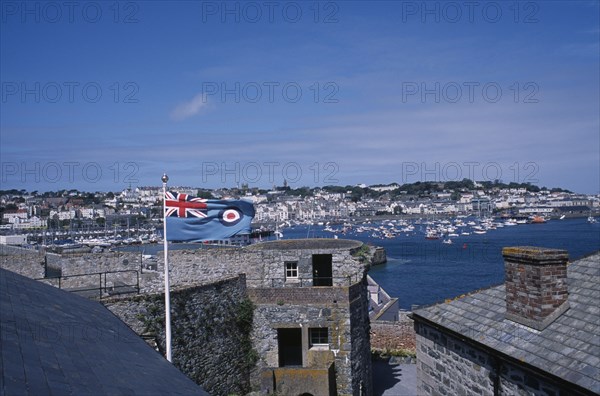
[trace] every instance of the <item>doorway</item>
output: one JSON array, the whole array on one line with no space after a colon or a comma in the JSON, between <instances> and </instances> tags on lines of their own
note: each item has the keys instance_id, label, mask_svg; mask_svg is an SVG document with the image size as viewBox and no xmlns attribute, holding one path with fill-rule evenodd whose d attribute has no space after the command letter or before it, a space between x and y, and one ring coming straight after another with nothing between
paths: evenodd
<instances>
[{"instance_id":1,"label":"doorway","mask_svg":"<svg viewBox=\"0 0 600 396\"><path fill-rule=\"evenodd\" d=\"M277 331L278 341L279 367L296 366L302 366L302 337L300 328L279 328Z\"/></svg>"},{"instance_id":2,"label":"doorway","mask_svg":"<svg viewBox=\"0 0 600 396\"><path fill-rule=\"evenodd\" d=\"M332 254L315 254L312 256L313 274L313 286L332 286Z\"/></svg>"}]
</instances>

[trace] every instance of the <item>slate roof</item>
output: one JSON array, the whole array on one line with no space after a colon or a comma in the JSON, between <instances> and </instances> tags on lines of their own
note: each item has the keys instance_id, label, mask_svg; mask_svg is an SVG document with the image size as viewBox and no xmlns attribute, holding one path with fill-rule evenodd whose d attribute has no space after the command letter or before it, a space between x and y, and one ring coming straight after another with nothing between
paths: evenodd
<instances>
[{"instance_id":1,"label":"slate roof","mask_svg":"<svg viewBox=\"0 0 600 396\"><path fill-rule=\"evenodd\" d=\"M600 393L600 252L569 264L567 271L570 308L557 319L542 331L533 330L504 318L506 310L504 285L490 288L453 301L413 311L413 317L417 320L421 317L465 336L479 343L536 367L593 392Z\"/></svg>"},{"instance_id":2,"label":"slate roof","mask_svg":"<svg viewBox=\"0 0 600 396\"><path fill-rule=\"evenodd\" d=\"M187 377L149 346L126 325L101 304L32 280L0 268L0 394L13 395L46 395L50 394L69 395L165 395L208 395L204 390Z\"/></svg>"}]
</instances>

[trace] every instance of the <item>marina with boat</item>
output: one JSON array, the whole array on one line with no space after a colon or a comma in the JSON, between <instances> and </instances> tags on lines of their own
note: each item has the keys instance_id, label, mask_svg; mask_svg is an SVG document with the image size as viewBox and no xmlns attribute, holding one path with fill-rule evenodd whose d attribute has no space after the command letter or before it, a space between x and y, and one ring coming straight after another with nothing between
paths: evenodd
<instances>
[{"instance_id":1,"label":"marina with boat","mask_svg":"<svg viewBox=\"0 0 600 396\"><path fill-rule=\"evenodd\" d=\"M253 229L252 234L240 244L249 244L266 240L286 238L288 229L300 226L307 227L307 237L311 237L311 228L320 230L320 237L343 238L368 238L374 240L396 239L404 237L421 235L426 240L434 241L438 240L447 245L467 236L476 235L484 235L497 229L528 224L542 224L562 221L565 217L552 219L542 216L486 217L482 218L472 215L459 215L454 217L433 218L407 218L401 216L378 218L350 218L342 220L322 221L288 221L272 224L262 224ZM97 252L123 246L149 245L162 243L162 227L125 227L110 229L80 230L43 230L26 234L27 244L57 252L83 252L92 251ZM587 216L587 222L591 224L597 223L595 216ZM228 241L213 241L217 244L229 244Z\"/></svg>"}]
</instances>

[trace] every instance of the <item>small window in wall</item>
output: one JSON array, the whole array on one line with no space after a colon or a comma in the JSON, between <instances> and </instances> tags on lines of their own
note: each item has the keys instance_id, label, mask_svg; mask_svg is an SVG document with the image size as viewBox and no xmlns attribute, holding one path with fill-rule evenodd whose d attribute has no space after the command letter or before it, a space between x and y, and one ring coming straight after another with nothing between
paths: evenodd
<instances>
[{"instance_id":1,"label":"small window in wall","mask_svg":"<svg viewBox=\"0 0 600 396\"><path fill-rule=\"evenodd\" d=\"M329 346L329 339L328 328L309 328L309 335L310 347L318 347Z\"/></svg>"},{"instance_id":2,"label":"small window in wall","mask_svg":"<svg viewBox=\"0 0 600 396\"><path fill-rule=\"evenodd\" d=\"M285 262L285 276L286 280L297 280L298 278L298 263L296 262Z\"/></svg>"}]
</instances>

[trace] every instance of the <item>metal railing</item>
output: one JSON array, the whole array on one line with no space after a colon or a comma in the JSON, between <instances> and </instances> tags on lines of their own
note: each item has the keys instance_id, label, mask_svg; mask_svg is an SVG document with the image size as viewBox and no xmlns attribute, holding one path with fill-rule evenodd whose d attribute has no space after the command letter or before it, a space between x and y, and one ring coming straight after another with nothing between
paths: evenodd
<instances>
[{"instance_id":1,"label":"metal railing","mask_svg":"<svg viewBox=\"0 0 600 396\"><path fill-rule=\"evenodd\" d=\"M52 284L59 288L91 298L100 298L116 295L134 293L139 294L140 290L140 276L139 271L133 270L118 270L116 271L111 271L61 276L53 276L35 279L42 282L53 281L58 283ZM87 285L80 287L65 287L65 282L74 279L80 279L86 277L92 280L90 283L95 283L94 278L97 278L97 287L87 287ZM127 274L135 274L135 284L123 282L123 276L118 279L109 279L113 284L109 286L107 280L107 275L120 274Z\"/></svg>"}]
</instances>

